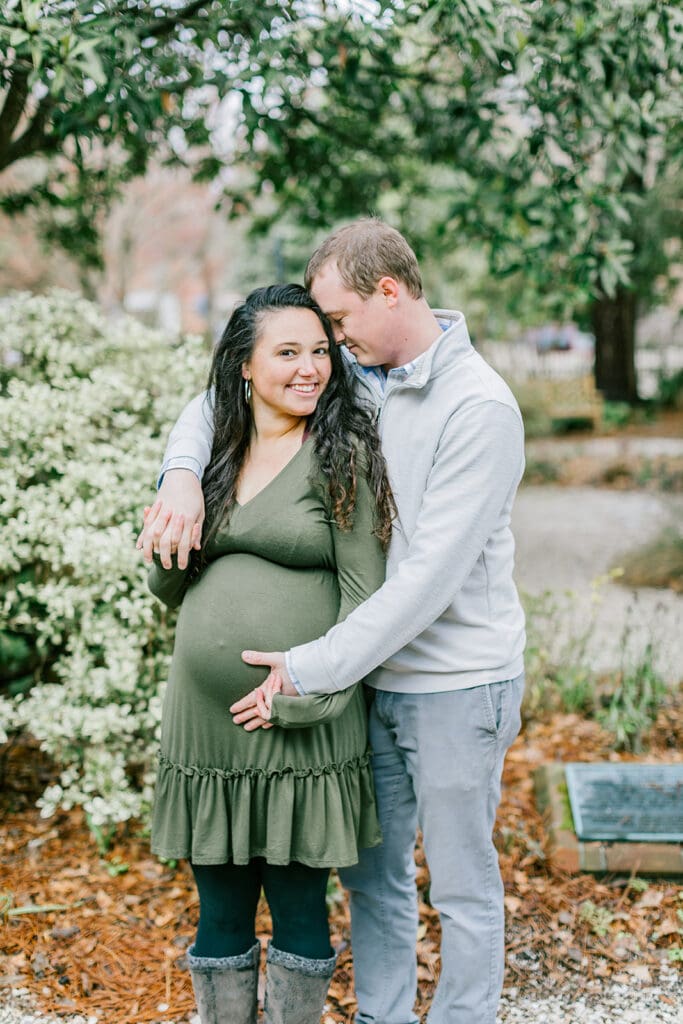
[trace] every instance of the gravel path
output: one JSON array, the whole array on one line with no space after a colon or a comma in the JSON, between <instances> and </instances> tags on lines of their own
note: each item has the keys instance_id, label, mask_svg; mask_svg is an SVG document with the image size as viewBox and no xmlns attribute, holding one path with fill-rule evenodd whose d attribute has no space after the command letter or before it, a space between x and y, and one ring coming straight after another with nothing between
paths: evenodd
<instances>
[{"instance_id":1,"label":"gravel path","mask_svg":"<svg viewBox=\"0 0 683 1024\"><path fill-rule=\"evenodd\" d=\"M598 999L562 993L549 997L519 996L514 989L505 990L501 1001L498 1024L617 1024L683 1024L683 983L675 969L663 969L656 985L645 990L618 984L605 985ZM94 1017L74 1017L68 1018L37 1014L31 1010L32 1004L26 990L16 989L7 993L0 1004L0 1024L107 1024ZM174 1024L160 1021L159 1024Z\"/></svg>"},{"instance_id":2,"label":"gravel path","mask_svg":"<svg viewBox=\"0 0 683 1024\"><path fill-rule=\"evenodd\" d=\"M516 578L521 590L537 595L549 590L560 607L548 644L555 654L570 656L571 639L588 635L587 646L591 663L599 671L619 667L624 656L632 663L644 652L648 642L653 642L656 668L670 681L680 681L683 671L683 595L652 588L631 589L609 580L598 588L599 602L595 602L592 581L608 572L624 554L645 545L670 526L683 523L683 495L549 486L523 486L518 495L513 515L513 528L516 540Z\"/></svg>"},{"instance_id":3,"label":"gravel path","mask_svg":"<svg viewBox=\"0 0 683 1024\"><path fill-rule=\"evenodd\" d=\"M518 997L513 990L504 991L498 1018L499 1024L618 1024L683 1024L683 982L679 974L673 968L662 972L659 983L647 989L636 989L627 985L610 983L604 986L598 997L577 996L562 991L555 996L540 998L529 996Z\"/></svg>"}]
</instances>

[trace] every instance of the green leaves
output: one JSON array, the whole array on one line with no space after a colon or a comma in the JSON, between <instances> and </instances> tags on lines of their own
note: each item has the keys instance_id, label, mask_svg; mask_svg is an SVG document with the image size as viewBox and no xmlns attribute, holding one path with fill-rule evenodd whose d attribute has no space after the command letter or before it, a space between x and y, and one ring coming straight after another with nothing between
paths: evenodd
<instances>
[{"instance_id":1,"label":"green leaves","mask_svg":"<svg viewBox=\"0 0 683 1024\"><path fill-rule=\"evenodd\" d=\"M117 185L144 171L151 156L161 163L195 162L202 176L208 176L207 150L212 146L211 118L219 98L231 90L237 65L248 68L248 80L276 36L283 37L283 26L290 15L291 0L280 0L264 6L212 1L179 5L124 5L108 0L83 0L75 6L70 0L43 2L0 0L0 171L29 157L61 158L58 164L46 163L45 187L34 189L35 205L62 198L65 209L73 211L72 199L92 192L86 177L106 170L109 198ZM168 144L178 133L187 140L184 152ZM12 196L1 197L5 208L12 208ZM59 176L71 182L65 190ZM90 248L84 262L93 259ZM75 236L71 249L79 249Z\"/></svg>"},{"instance_id":2,"label":"green leaves","mask_svg":"<svg viewBox=\"0 0 683 1024\"><path fill-rule=\"evenodd\" d=\"M611 298L615 296L618 284L623 284L626 288L631 284L629 271L633 256L634 246L632 240L615 237L609 242L602 244L600 248L601 259L596 268L599 286L604 293Z\"/></svg>"},{"instance_id":3,"label":"green leaves","mask_svg":"<svg viewBox=\"0 0 683 1024\"><path fill-rule=\"evenodd\" d=\"M121 6L108 0L54 1L48 4L0 0L0 40L9 46L0 74L7 98L0 113L0 168L34 154L75 153L77 186L52 189L35 189L35 196L68 195L73 203L94 193L86 178L106 165L107 199L121 182L144 171L149 160L187 163L203 181L218 177L226 159L241 164L239 208L270 196L262 224L286 214L305 228L326 228L340 219L386 209L436 258L458 238L486 246L494 274L524 273L527 284L566 307L633 282L646 289L661 274L668 219L655 217L658 246L641 224L642 202L683 160L683 16L677 3L654 0L537 0L533 5L512 0L420 0L404 5L381 3L376 13L333 0L313 10L286 0L261 5L213 0L150 12L149 5ZM228 151L219 148L211 125L220 101L230 94L241 101ZM12 124L10 95L20 102L19 77L31 72L21 117ZM412 214L416 201L432 196L427 220Z\"/></svg>"},{"instance_id":4,"label":"green leaves","mask_svg":"<svg viewBox=\"0 0 683 1024\"><path fill-rule=\"evenodd\" d=\"M18 47L29 40L30 40L30 33L20 28L18 28L9 30L9 38L8 36L9 45L13 47Z\"/></svg>"},{"instance_id":5,"label":"green leaves","mask_svg":"<svg viewBox=\"0 0 683 1024\"><path fill-rule=\"evenodd\" d=\"M38 30L43 5L42 0L21 0L21 9L24 21L28 32L34 32Z\"/></svg>"}]
</instances>

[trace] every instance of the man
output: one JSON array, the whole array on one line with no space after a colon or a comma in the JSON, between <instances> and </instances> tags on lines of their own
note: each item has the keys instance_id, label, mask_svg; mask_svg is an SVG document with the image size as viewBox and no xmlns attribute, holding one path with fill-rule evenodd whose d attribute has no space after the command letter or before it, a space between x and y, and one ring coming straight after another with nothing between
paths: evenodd
<instances>
[{"instance_id":1,"label":"man","mask_svg":"<svg viewBox=\"0 0 683 1024\"><path fill-rule=\"evenodd\" d=\"M334 692L364 677L374 693L368 724L384 845L363 852L359 865L342 873L351 897L352 932L359 1024L413 1024L416 981L415 944L418 919L413 851L417 827L421 827L431 878L430 899L440 915L442 930L441 975L429 1016L430 1024L494 1024L503 973L503 890L492 836L504 755L518 731L523 684L524 618L512 578L514 545L510 529L510 510L523 470L523 428L517 404L507 386L472 348L461 312L431 311L424 297L416 258L402 235L376 219L360 220L334 233L313 253L305 282L334 325L336 341L347 348L358 385L379 410L380 433L398 513L388 559L386 584L323 638L283 653L245 652L246 661L272 666L289 694ZM143 539L147 558L156 543L165 559L180 541L184 559L202 507L196 475L206 463L212 433L196 398L174 428L164 464L164 483ZM231 709L247 728L263 726L267 702L253 694Z\"/></svg>"}]
</instances>

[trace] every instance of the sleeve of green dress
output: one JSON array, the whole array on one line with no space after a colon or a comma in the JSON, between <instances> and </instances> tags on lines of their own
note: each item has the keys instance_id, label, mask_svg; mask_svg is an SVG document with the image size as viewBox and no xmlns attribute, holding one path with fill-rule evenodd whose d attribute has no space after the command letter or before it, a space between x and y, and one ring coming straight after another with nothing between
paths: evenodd
<instances>
[{"instance_id":1,"label":"sleeve of green dress","mask_svg":"<svg viewBox=\"0 0 683 1024\"><path fill-rule=\"evenodd\" d=\"M362 603L383 584L385 577L385 558L380 542L373 533L375 509L374 497L364 476L359 473L356 502L352 528L346 531L341 530L332 522L334 548L340 593L340 604L337 622L341 621L356 607ZM328 722L339 716L349 703L357 687L360 683L332 694L291 697L276 695L273 700L271 722L285 728L298 728Z\"/></svg>"},{"instance_id":2,"label":"sleeve of green dress","mask_svg":"<svg viewBox=\"0 0 683 1024\"><path fill-rule=\"evenodd\" d=\"M154 563L151 567L148 574L148 586L150 591L169 608L179 607L182 602L189 580L189 567L183 570L178 568L176 555L172 555L172 565L170 569L166 569L161 565L160 556L154 552Z\"/></svg>"}]
</instances>

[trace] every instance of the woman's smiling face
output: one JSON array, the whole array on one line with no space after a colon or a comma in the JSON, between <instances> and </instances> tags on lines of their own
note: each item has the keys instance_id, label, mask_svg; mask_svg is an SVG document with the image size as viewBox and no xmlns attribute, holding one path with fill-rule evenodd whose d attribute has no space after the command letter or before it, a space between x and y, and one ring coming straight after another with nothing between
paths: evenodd
<instances>
[{"instance_id":1,"label":"woman's smiling face","mask_svg":"<svg viewBox=\"0 0 683 1024\"><path fill-rule=\"evenodd\" d=\"M281 415L308 417L314 412L320 396L328 384L333 369L329 352L330 344L318 316L310 309L288 308L263 314L255 345L250 359L242 368L243 378L250 380L252 392L251 402L255 415L259 408Z\"/></svg>"}]
</instances>

